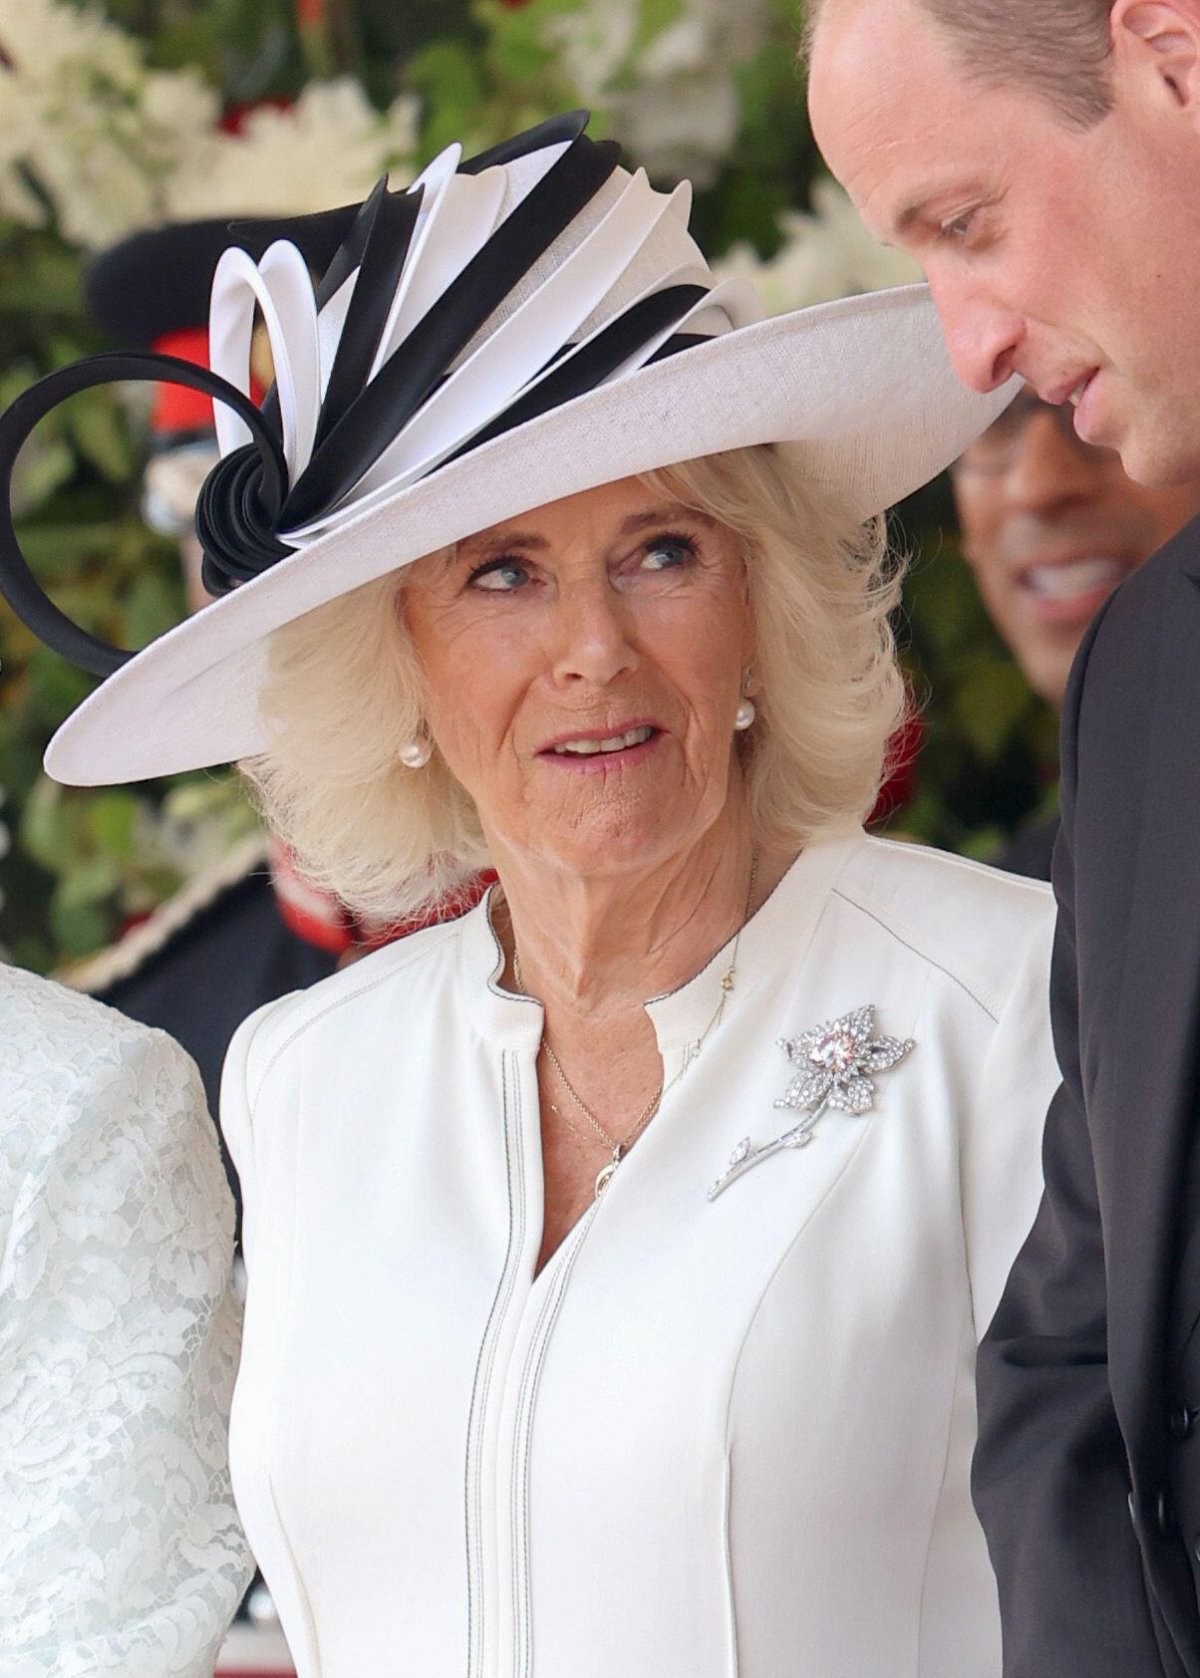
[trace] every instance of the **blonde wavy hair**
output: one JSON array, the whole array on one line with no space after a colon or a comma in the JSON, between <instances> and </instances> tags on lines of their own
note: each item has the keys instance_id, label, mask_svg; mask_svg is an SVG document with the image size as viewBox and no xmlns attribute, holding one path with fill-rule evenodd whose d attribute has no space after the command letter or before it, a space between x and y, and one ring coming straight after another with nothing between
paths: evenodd
<instances>
[{"instance_id":1,"label":"blonde wavy hair","mask_svg":"<svg viewBox=\"0 0 1200 1678\"><path fill-rule=\"evenodd\" d=\"M905 713L905 690L896 660L890 614L897 601L903 563L887 552L883 519L861 525L829 496L806 482L784 449L757 446L697 459L646 475L647 486L721 523L740 538L754 630L757 720L736 742L745 780L751 824L758 843L801 847L818 836L859 825L876 800L888 741ZM358 912L386 921L416 915L490 863L475 805L436 752L420 771L404 767L397 754L423 725L422 678L400 606L407 573L400 570L359 588L273 632L260 708L270 743L268 751L243 763L269 828L291 847L304 874Z\"/></svg>"}]
</instances>

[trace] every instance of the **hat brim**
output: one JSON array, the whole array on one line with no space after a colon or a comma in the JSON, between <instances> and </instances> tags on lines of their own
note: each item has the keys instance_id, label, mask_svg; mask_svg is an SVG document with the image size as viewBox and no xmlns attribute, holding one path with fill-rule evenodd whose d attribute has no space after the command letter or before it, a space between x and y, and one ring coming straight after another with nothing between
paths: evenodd
<instances>
[{"instance_id":1,"label":"hat brim","mask_svg":"<svg viewBox=\"0 0 1200 1678\"><path fill-rule=\"evenodd\" d=\"M332 599L494 524L581 491L680 462L753 444L789 444L810 480L839 495L863 521L897 503L949 464L1012 399L1018 381L984 397L969 391L955 378L927 286L912 286L824 304L733 331L586 394L478 448L369 509L178 625L108 677L56 732L45 754L45 768L60 783L87 786L130 782L235 761L268 748L257 705L271 632Z\"/></svg>"}]
</instances>

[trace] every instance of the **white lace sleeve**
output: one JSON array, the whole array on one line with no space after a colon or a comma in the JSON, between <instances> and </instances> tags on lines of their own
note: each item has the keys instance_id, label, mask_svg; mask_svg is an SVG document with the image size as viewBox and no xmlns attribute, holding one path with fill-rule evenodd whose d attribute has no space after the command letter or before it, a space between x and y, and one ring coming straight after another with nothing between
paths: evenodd
<instances>
[{"instance_id":1,"label":"white lace sleeve","mask_svg":"<svg viewBox=\"0 0 1200 1678\"><path fill-rule=\"evenodd\" d=\"M0 1678L71 1678L120 1672L123 1678L210 1678L216 1649L249 1579L249 1562L229 1489L225 1433L241 1323L229 1285L233 1211L196 1070L175 1043L90 1000L12 968L0 968Z\"/></svg>"}]
</instances>

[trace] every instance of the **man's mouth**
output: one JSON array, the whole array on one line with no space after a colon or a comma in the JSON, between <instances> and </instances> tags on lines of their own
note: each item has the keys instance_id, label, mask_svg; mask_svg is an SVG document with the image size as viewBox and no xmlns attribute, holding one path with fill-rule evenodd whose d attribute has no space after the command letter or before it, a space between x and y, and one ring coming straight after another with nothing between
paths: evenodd
<instances>
[{"instance_id":1,"label":"man's mouth","mask_svg":"<svg viewBox=\"0 0 1200 1678\"><path fill-rule=\"evenodd\" d=\"M1069 383L1061 380L1052 385L1033 384L1040 401L1052 406L1067 404L1077 408L1088 386L1099 370L1097 367L1091 367L1081 374L1075 375Z\"/></svg>"},{"instance_id":2,"label":"man's mouth","mask_svg":"<svg viewBox=\"0 0 1200 1678\"><path fill-rule=\"evenodd\" d=\"M1078 408L1084 394L1094 375L1094 369L1080 380L1068 394L1067 401L1074 408Z\"/></svg>"},{"instance_id":3,"label":"man's mouth","mask_svg":"<svg viewBox=\"0 0 1200 1678\"><path fill-rule=\"evenodd\" d=\"M1058 602L1069 602L1101 590L1110 591L1123 581L1130 568L1126 561L1110 555L1096 555L1065 563L1030 566L1022 575L1024 586L1041 599Z\"/></svg>"}]
</instances>

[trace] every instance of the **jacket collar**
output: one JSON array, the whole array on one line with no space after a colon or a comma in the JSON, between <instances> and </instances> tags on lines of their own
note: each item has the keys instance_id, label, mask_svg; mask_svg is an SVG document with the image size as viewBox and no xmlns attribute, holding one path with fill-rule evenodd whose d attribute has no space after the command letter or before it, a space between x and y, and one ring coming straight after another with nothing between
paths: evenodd
<instances>
[{"instance_id":1,"label":"jacket collar","mask_svg":"<svg viewBox=\"0 0 1200 1678\"><path fill-rule=\"evenodd\" d=\"M742 1007L782 960L798 969L808 947L832 885L853 850L864 841L861 832L815 843L806 848L742 929L738 943L734 989L726 998L725 1016ZM535 1054L541 1036L544 1010L536 999L511 993L500 984L505 958L490 918L495 887L463 920L460 948L461 977L479 1035L502 1047ZM721 1010L722 981L730 968L736 935L713 954L692 977L671 991L647 1000L646 1009L655 1029L668 1083L688 1065Z\"/></svg>"}]
</instances>

